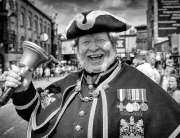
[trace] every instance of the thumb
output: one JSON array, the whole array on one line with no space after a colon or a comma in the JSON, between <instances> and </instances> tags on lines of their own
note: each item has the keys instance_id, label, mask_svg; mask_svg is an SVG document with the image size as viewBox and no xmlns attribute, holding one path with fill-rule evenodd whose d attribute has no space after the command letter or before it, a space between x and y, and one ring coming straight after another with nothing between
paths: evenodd
<instances>
[{"instance_id":1,"label":"thumb","mask_svg":"<svg viewBox=\"0 0 180 138\"><path fill-rule=\"evenodd\" d=\"M28 75L30 72L29 67L27 66L23 67L21 70L21 74L24 76Z\"/></svg>"}]
</instances>

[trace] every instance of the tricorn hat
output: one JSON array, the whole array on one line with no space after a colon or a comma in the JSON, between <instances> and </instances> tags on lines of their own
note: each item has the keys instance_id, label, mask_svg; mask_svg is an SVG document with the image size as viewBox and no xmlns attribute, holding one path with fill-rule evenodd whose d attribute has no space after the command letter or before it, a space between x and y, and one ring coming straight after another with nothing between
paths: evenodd
<instances>
[{"instance_id":1,"label":"tricorn hat","mask_svg":"<svg viewBox=\"0 0 180 138\"><path fill-rule=\"evenodd\" d=\"M66 28L66 38L69 39L73 39L82 36L90 34L98 33L103 32L122 32L128 30L131 26L127 21L121 18L106 11L98 10L94 11L92 11L81 13L76 15Z\"/></svg>"}]
</instances>

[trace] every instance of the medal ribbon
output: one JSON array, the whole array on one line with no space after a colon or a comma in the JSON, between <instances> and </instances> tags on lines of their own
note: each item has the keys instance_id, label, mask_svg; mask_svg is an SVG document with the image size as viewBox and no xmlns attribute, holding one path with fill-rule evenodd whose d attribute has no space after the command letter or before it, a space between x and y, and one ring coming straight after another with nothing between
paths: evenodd
<instances>
[{"instance_id":1,"label":"medal ribbon","mask_svg":"<svg viewBox=\"0 0 180 138\"><path fill-rule=\"evenodd\" d=\"M117 92L117 96L121 103L122 102L123 102L125 98L125 89L118 89Z\"/></svg>"},{"instance_id":2,"label":"medal ribbon","mask_svg":"<svg viewBox=\"0 0 180 138\"><path fill-rule=\"evenodd\" d=\"M132 101L136 101L136 90L135 89L131 89L132 97L131 101L132 99Z\"/></svg>"},{"instance_id":3,"label":"medal ribbon","mask_svg":"<svg viewBox=\"0 0 180 138\"><path fill-rule=\"evenodd\" d=\"M140 100L140 89L136 89L136 98L135 98L138 103Z\"/></svg>"},{"instance_id":4,"label":"medal ribbon","mask_svg":"<svg viewBox=\"0 0 180 138\"><path fill-rule=\"evenodd\" d=\"M131 95L132 97L131 93L131 89L126 89L126 99L130 101L131 99Z\"/></svg>"},{"instance_id":5,"label":"medal ribbon","mask_svg":"<svg viewBox=\"0 0 180 138\"><path fill-rule=\"evenodd\" d=\"M146 95L146 89L141 89L141 94L142 102L147 102Z\"/></svg>"}]
</instances>

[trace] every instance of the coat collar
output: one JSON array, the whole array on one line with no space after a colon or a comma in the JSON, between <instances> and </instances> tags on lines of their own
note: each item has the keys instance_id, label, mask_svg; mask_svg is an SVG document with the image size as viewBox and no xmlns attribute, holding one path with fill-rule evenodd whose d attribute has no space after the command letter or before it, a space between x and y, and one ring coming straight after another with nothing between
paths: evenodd
<instances>
[{"instance_id":1,"label":"coat collar","mask_svg":"<svg viewBox=\"0 0 180 138\"><path fill-rule=\"evenodd\" d=\"M93 85L97 85L105 80L118 65L119 64L121 64L121 61L117 59L115 59L115 60L111 66L104 72L100 73L89 73L84 70L83 71L83 80L86 84L91 85L91 84Z\"/></svg>"}]
</instances>

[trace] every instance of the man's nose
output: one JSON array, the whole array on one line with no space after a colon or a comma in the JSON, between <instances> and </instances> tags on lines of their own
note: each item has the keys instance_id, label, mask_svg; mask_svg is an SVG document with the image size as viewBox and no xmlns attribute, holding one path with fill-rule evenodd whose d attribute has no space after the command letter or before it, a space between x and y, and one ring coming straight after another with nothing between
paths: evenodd
<instances>
[{"instance_id":1,"label":"man's nose","mask_svg":"<svg viewBox=\"0 0 180 138\"><path fill-rule=\"evenodd\" d=\"M99 49L99 47L94 40L93 42L92 40L91 45L89 48L91 51L95 51Z\"/></svg>"}]
</instances>

